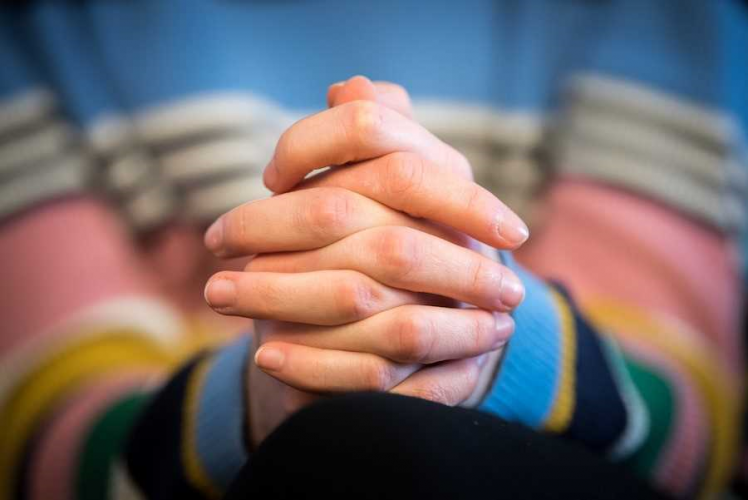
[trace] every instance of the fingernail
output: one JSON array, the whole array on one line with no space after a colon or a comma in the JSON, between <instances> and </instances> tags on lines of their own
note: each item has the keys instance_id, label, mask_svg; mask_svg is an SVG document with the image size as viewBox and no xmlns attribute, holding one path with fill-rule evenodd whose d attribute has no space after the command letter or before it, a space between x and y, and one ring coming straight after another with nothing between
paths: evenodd
<instances>
[{"instance_id":1,"label":"fingernail","mask_svg":"<svg viewBox=\"0 0 748 500\"><path fill-rule=\"evenodd\" d=\"M507 271L505 271L502 277L500 293L500 302L506 307L512 309L516 308L522 301L524 299L525 291L524 287L518 278L513 274Z\"/></svg>"},{"instance_id":2,"label":"fingernail","mask_svg":"<svg viewBox=\"0 0 748 500\"><path fill-rule=\"evenodd\" d=\"M278 173L273 161L272 159L267 166L264 172L264 177L263 175L265 185L268 189L273 190L276 184L278 176Z\"/></svg>"},{"instance_id":3,"label":"fingernail","mask_svg":"<svg viewBox=\"0 0 748 500\"><path fill-rule=\"evenodd\" d=\"M235 282L225 279L217 279L209 282L206 286L204 294L206 302L212 307L217 308L221 308L231 306L235 303L237 294Z\"/></svg>"},{"instance_id":4,"label":"fingernail","mask_svg":"<svg viewBox=\"0 0 748 500\"><path fill-rule=\"evenodd\" d=\"M257 366L264 370L277 371L281 369L285 360L285 356L282 351L271 347L262 346L255 354L255 362Z\"/></svg>"},{"instance_id":5,"label":"fingernail","mask_svg":"<svg viewBox=\"0 0 748 500\"><path fill-rule=\"evenodd\" d=\"M516 247L524 243L529 237L529 230L525 223L512 211L499 213L496 218L496 229L500 237L513 247Z\"/></svg>"},{"instance_id":6,"label":"fingernail","mask_svg":"<svg viewBox=\"0 0 748 500\"><path fill-rule=\"evenodd\" d=\"M513 318L507 314L494 313L495 323L495 327L498 337L493 346L492 347L492 351L504 346L514 331L515 325Z\"/></svg>"},{"instance_id":7,"label":"fingernail","mask_svg":"<svg viewBox=\"0 0 748 500\"><path fill-rule=\"evenodd\" d=\"M223 245L224 228L223 227L224 223L222 218L218 218L209 228L206 232L204 239L205 246L213 253L220 253Z\"/></svg>"},{"instance_id":8,"label":"fingernail","mask_svg":"<svg viewBox=\"0 0 748 500\"><path fill-rule=\"evenodd\" d=\"M345 85L346 81L339 81L330 85L330 88L336 88Z\"/></svg>"}]
</instances>

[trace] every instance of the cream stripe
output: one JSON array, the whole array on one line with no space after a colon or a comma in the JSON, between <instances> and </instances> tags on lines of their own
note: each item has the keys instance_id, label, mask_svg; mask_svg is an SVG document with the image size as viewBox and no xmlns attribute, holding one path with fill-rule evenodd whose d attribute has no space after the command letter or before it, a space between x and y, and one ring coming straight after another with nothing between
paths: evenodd
<instances>
[{"instance_id":1,"label":"cream stripe","mask_svg":"<svg viewBox=\"0 0 748 500\"><path fill-rule=\"evenodd\" d=\"M179 149L173 153L163 155L160 159L163 166L163 172L166 178L172 181L181 183L203 179L229 169L238 170L260 174L267 163L272 157L273 149L271 144L263 145L256 142L250 134L241 136L223 137Z\"/></svg>"},{"instance_id":2,"label":"cream stripe","mask_svg":"<svg viewBox=\"0 0 748 500\"><path fill-rule=\"evenodd\" d=\"M655 162L663 168L688 175L720 190L724 189L728 180L724 151L719 152L705 147L694 141L685 140L674 131L663 127L653 122L632 120L610 112L602 112L583 106L576 106L563 115L562 125L565 134L577 138L582 141L591 141L604 150L622 151L635 158L642 158Z\"/></svg>"},{"instance_id":3,"label":"cream stripe","mask_svg":"<svg viewBox=\"0 0 748 500\"><path fill-rule=\"evenodd\" d=\"M246 202L258 199L267 198L271 193L264 187L260 173L259 174L229 179L192 190L186 194L185 203L185 216L192 218L210 218L215 217Z\"/></svg>"},{"instance_id":4,"label":"cream stripe","mask_svg":"<svg viewBox=\"0 0 748 500\"><path fill-rule=\"evenodd\" d=\"M131 479L125 464L118 459L113 465L112 470L112 475L111 488L108 500L146 500L145 496L141 493Z\"/></svg>"},{"instance_id":5,"label":"cream stripe","mask_svg":"<svg viewBox=\"0 0 748 500\"><path fill-rule=\"evenodd\" d=\"M707 222L721 229L732 230L744 224L744 214L731 203L730 198L720 195L717 191L706 188L697 183L691 182L683 176L674 175L654 163L579 143L566 143L558 152L563 159L563 173L575 174L619 185L660 200L690 215Z\"/></svg>"},{"instance_id":6,"label":"cream stripe","mask_svg":"<svg viewBox=\"0 0 748 500\"><path fill-rule=\"evenodd\" d=\"M89 178L92 165L88 159L77 152L72 152L63 157L58 159L47 168L37 169L12 178L0 185L0 216L5 215L32 205L47 198L83 191L89 188Z\"/></svg>"},{"instance_id":7,"label":"cream stripe","mask_svg":"<svg viewBox=\"0 0 748 500\"><path fill-rule=\"evenodd\" d=\"M74 135L72 129L61 121L54 121L22 137L17 138L7 144L0 146L0 174L8 174L20 167L24 167L30 164L34 166L40 163L49 163L52 168L61 154L71 147ZM23 170L19 170L18 174L23 174Z\"/></svg>"},{"instance_id":8,"label":"cream stripe","mask_svg":"<svg viewBox=\"0 0 748 500\"><path fill-rule=\"evenodd\" d=\"M544 123L540 115L532 113L514 113L488 107L483 104L442 100L424 100L414 101L414 114L417 120L433 133L450 142L463 141L471 143L482 142L488 145L501 146L522 150L528 150L537 146L542 139Z\"/></svg>"},{"instance_id":9,"label":"cream stripe","mask_svg":"<svg viewBox=\"0 0 748 500\"><path fill-rule=\"evenodd\" d=\"M170 102L142 111L135 116L134 123L139 135L148 142L156 142L178 138L196 133L225 128L253 128L261 124L276 123L287 124L287 117L278 106L266 99L249 93L215 93L194 95L187 98Z\"/></svg>"},{"instance_id":10,"label":"cream stripe","mask_svg":"<svg viewBox=\"0 0 748 500\"><path fill-rule=\"evenodd\" d=\"M87 308L71 316L48 330L36 334L25 340L19 345L15 345L0 359L3 375L0 379L0 408L4 405L9 393L15 385L42 361L58 354L76 343L84 342L101 335L102 331L121 330L128 330L170 351L179 351L183 336L187 328L176 312L167 304L153 299L133 296L104 301Z\"/></svg>"},{"instance_id":11,"label":"cream stripe","mask_svg":"<svg viewBox=\"0 0 748 500\"><path fill-rule=\"evenodd\" d=\"M34 89L26 90L19 94L7 97L0 102L0 135L19 127L22 127L31 122L50 116L54 113L56 106L55 100L51 92L44 88L39 87Z\"/></svg>"},{"instance_id":12,"label":"cream stripe","mask_svg":"<svg viewBox=\"0 0 748 500\"><path fill-rule=\"evenodd\" d=\"M629 375L617 344L612 338L600 337L603 349L603 353L611 368L613 377L626 409L627 419L626 427L619 437L608 449L607 454L613 460L623 460L632 454L638 449L648 436L650 427L650 419L644 402Z\"/></svg>"},{"instance_id":13,"label":"cream stripe","mask_svg":"<svg viewBox=\"0 0 748 500\"><path fill-rule=\"evenodd\" d=\"M712 143L717 147L728 147L733 144L737 137L737 127L735 121L716 110L690 102L628 80L616 79L592 73L578 75L569 81L569 94L572 102L584 102L607 108L613 113L622 111L640 117L645 120L652 120Z\"/></svg>"}]
</instances>

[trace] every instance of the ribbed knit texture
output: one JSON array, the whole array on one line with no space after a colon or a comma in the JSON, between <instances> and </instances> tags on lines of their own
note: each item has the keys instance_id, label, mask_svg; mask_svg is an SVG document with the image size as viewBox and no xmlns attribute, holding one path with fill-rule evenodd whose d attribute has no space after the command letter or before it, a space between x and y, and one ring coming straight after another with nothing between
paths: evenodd
<instances>
[{"instance_id":1,"label":"ribbed knit texture","mask_svg":"<svg viewBox=\"0 0 748 500\"><path fill-rule=\"evenodd\" d=\"M507 419L521 421L536 429L542 427L556 397L556 387L561 374L562 341L560 320L555 311L555 305L549 289L544 283L515 265L512 265L525 286L526 293L524 301L513 314L517 326L515 333L511 340L495 385L480 407ZM524 353L534 353L531 357Z\"/></svg>"},{"instance_id":2,"label":"ribbed knit texture","mask_svg":"<svg viewBox=\"0 0 748 500\"><path fill-rule=\"evenodd\" d=\"M603 302L583 313L562 288L540 282L504 255L503 261L521 277L526 286L526 300L514 313L516 327L494 385L479 409L546 432L556 433L581 443L612 460L623 462L664 490L680 497L709 496L718 490L730 473L735 440L739 384L719 362L716 349L690 333L687 327L632 306L615 302Z\"/></svg>"}]
</instances>

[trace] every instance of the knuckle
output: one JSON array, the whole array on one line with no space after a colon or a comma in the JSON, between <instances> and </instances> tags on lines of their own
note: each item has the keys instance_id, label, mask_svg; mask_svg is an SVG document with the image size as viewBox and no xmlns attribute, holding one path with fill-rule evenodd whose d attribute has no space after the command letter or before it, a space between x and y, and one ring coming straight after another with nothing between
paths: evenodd
<instances>
[{"instance_id":1,"label":"knuckle","mask_svg":"<svg viewBox=\"0 0 748 500\"><path fill-rule=\"evenodd\" d=\"M423 158L416 154L408 152L398 152L387 155L384 165L384 188L388 195L402 197L418 191L423 184L426 168L427 168Z\"/></svg>"},{"instance_id":2,"label":"knuckle","mask_svg":"<svg viewBox=\"0 0 748 500\"><path fill-rule=\"evenodd\" d=\"M369 362L364 371L364 380L363 382L366 390L378 392L383 392L387 391L391 388L393 377L393 370L388 362L381 360L375 360Z\"/></svg>"},{"instance_id":3,"label":"knuckle","mask_svg":"<svg viewBox=\"0 0 748 500\"><path fill-rule=\"evenodd\" d=\"M396 329L397 335L398 356L400 361L420 363L429 358L434 349L434 340L432 324L429 318L423 314L410 312L401 315Z\"/></svg>"},{"instance_id":4,"label":"knuckle","mask_svg":"<svg viewBox=\"0 0 748 500\"><path fill-rule=\"evenodd\" d=\"M348 106L348 120L347 129L349 133L349 137L356 143L360 145L365 144L371 144L377 141L381 135L383 130L383 113L380 105L372 101L359 100L351 102Z\"/></svg>"},{"instance_id":5,"label":"knuckle","mask_svg":"<svg viewBox=\"0 0 748 500\"><path fill-rule=\"evenodd\" d=\"M326 189L319 192L314 202L309 205L306 216L306 223L308 227L317 232L328 232L331 230L337 230L345 228L347 223L350 219L353 209L353 203L351 197L345 194L344 190L334 189Z\"/></svg>"},{"instance_id":6,"label":"knuckle","mask_svg":"<svg viewBox=\"0 0 748 500\"><path fill-rule=\"evenodd\" d=\"M280 164L285 164L293 157L294 147L294 142L295 130L294 126L292 126L283 132L279 138L275 148L274 155L273 155L276 167Z\"/></svg>"},{"instance_id":7,"label":"knuckle","mask_svg":"<svg viewBox=\"0 0 748 500\"><path fill-rule=\"evenodd\" d=\"M376 312L377 295L371 283L364 279L358 276L346 275L340 279L336 285L336 300L344 316L353 321L364 319L372 315Z\"/></svg>"},{"instance_id":8,"label":"knuckle","mask_svg":"<svg viewBox=\"0 0 748 500\"><path fill-rule=\"evenodd\" d=\"M398 281L407 276L413 269L419 260L420 248L413 230L403 227L387 227L377 231L373 243L374 247L373 253L383 273L391 280Z\"/></svg>"},{"instance_id":9,"label":"knuckle","mask_svg":"<svg viewBox=\"0 0 748 500\"><path fill-rule=\"evenodd\" d=\"M224 247L230 251L235 251L246 246L247 240L247 236L245 220L245 211L244 207L239 207L223 215L223 235Z\"/></svg>"}]
</instances>

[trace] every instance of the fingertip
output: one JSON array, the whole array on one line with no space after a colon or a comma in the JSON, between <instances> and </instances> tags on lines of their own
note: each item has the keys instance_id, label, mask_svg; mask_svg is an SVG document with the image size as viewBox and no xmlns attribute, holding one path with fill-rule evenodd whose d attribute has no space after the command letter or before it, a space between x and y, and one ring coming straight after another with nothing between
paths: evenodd
<instances>
[{"instance_id":1,"label":"fingertip","mask_svg":"<svg viewBox=\"0 0 748 500\"><path fill-rule=\"evenodd\" d=\"M518 248L528 240L530 235L529 229L522 219L506 206L495 216L495 228L497 236L502 240L502 243L512 249Z\"/></svg>"},{"instance_id":2,"label":"fingertip","mask_svg":"<svg viewBox=\"0 0 748 500\"><path fill-rule=\"evenodd\" d=\"M506 343L513 334L515 329L515 321L508 313L493 313L495 330L497 336L493 346L493 350L499 348L506 344Z\"/></svg>"},{"instance_id":3,"label":"fingertip","mask_svg":"<svg viewBox=\"0 0 748 500\"><path fill-rule=\"evenodd\" d=\"M209 251L218 256L220 256L223 250L224 234L224 218L220 217L209 227L204 236L204 244Z\"/></svg>"},{"instance_id":4,"label":"fingertip","mask_svg":"<svg viewBox=\"0 0 748 500\"><path fill-rule=\"evenodd\" d=\"M285 353L280 348L265 345L260 347L255 354L255 364L261 369L267 371L274 371L276 372L282 369L286 359Z\"/></svg>"},{"instance_id":5,"label":"fingertip","mask_svg":"<svg viewBox=\"0 0 748 500\"><path fill-rule=\"evenodd\" d=\"M204 292L204 297L207 304L214 309L224 309L234 305L237 298L237 287L235 282L229 278L227 273L215 278L210 280L206 285Z\"/></svg>"},{"instance_id":6,"label":"fingertip","mask_svg":"<svg viewBox=\"0 0 748 500\"><path fill-rule=\"evenodd\" d=\"M333 107L336 102L336 97L339 91L344 85L346 81L340 81L330 85L328 88L327 97L327 103L328 107Z\"/></svg>"},{"instance_id":7,"label":"fingertip","mask_svg":"<svg viewBox=\"0 0 748 500\"><path fill-rule=\"evenodd\" d=\"M273 160L271 160L264 170L263 175L263 181L266 187L273 192L277 192L278 188L278 175L277 168Z\"/></svg>"},{"instance_id":8,"label":"fingertip","mask_svg":"<svg viewBox=\"0 0 748 500\"><path fill-rule=\"evenodd\" d=\"M335 91L335 98L332 104L338 105L358 100L377 101L377 93L376 88L370 79L362 75L358 75L351 78Z\"/></svg>"},{"instance_id":9,"label":"fingertip","mask_svg":"<svg viewBox=\"0 0 748 500\"><path fill-rule=\"evenodd\" d=\"M525 295L525 290L524 286L519 278L515 273L505 268L501 281L500 290L500 302L501 306L507 309L512 310L516 308L524 301Z\"/></svg>"}]
</instances>

